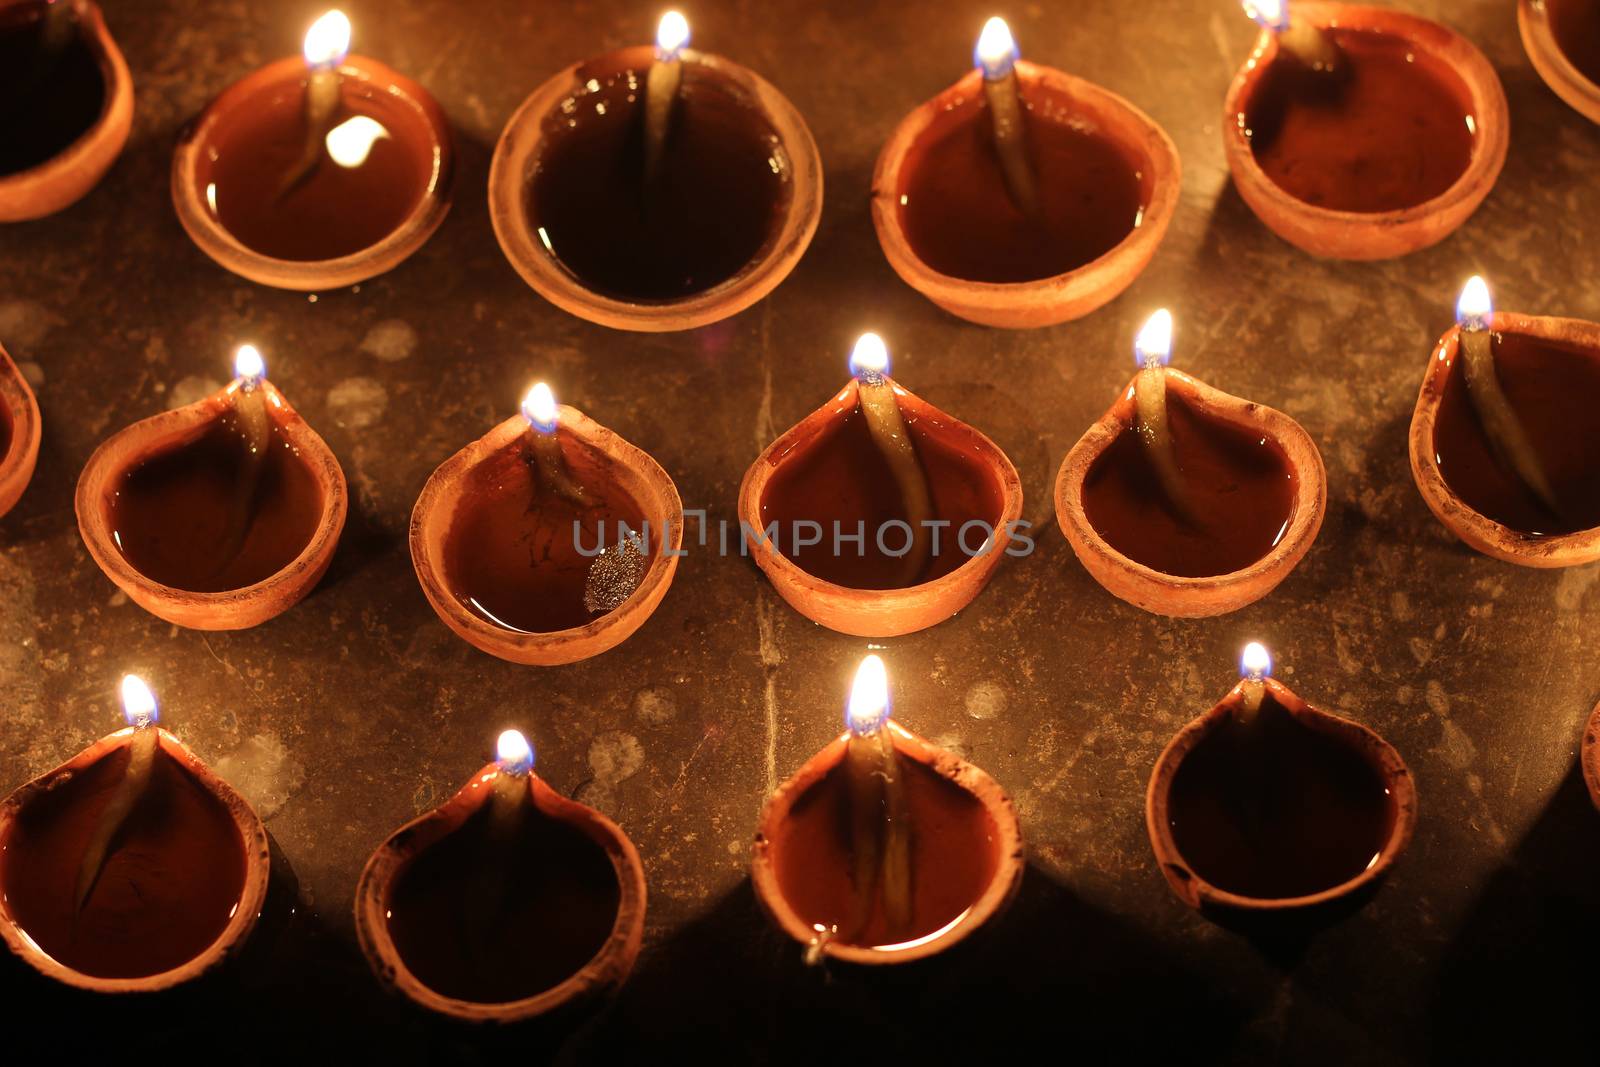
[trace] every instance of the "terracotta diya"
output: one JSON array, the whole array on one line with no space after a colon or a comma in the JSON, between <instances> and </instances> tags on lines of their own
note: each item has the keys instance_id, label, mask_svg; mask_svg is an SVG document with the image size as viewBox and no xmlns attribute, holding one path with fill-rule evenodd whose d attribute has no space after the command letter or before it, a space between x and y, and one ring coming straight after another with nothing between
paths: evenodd
<instances>
[{"instance_id":1,"label":"terracotta diya","mask_svg":"<svg viewBox=\"0 0 1600 1067\"><path fill-rule=\"evenodd\" d=\"M859 668L845 715L847 730L809 760L765 802L753 851L752 880L759 900L782 930L805 946L811 963L826 957L859 964L901 964L940 953L977 930L1014 896L1023 875L1023 848L1015 810L1000 786L987 773L908 731L890 718L886 671L878 656L868 655Z\"/></svg>"},{"instance_id":2,"label":"terracotta diya","mask_svg":"<svg viewBox=\"0 0 1600 1067\"><path fill-rule=\"evenodd\" d=\"M1330 904L1372 885L1388 871L1411 838L1416 818L1415 784L1400 754L1369 728L1313 707L1270 676L1271 660L1263 646L1252 642L1244 651L1241 681L1216 706L1181 729L1157 760L1146 798L1147 827L1156 858L1173 891L1188 905L1203 910L1278 912Z\"/></svg>"},{"instance_id":3,"label":"terracotta diya","mask_svg":"<svg viewBox=\"0 0 1600 1067\"><path fill-rule=\"evenodd\" d=\"M1164 235L1178 203L1181 167L1175 145L1158 125L1122 97L1064 72L1022 61L1004 20L995 18L986 23L975 52L977 68L906 116L878 156L872 187L872 213L881 248L900 277L941 307L964 319L1000 327L1040 327L1084 316L1120 294L1147 265Z\"/></svg>"},{"instance_id":4,"label":"terracotta diya","mask_svg":"<svg viewBox=\"0 0 1600 1067\"><path fill-rule=\"evenodd\" d=\"M572 407L558 406L548 386L540 382L525 395L520 412L447 460L430 476L413 510L410 533L411 554L421 587L440 618L460 636L483 651L519 664L558 665L592 657L626 640L651 616L670 586L681 550L683 515L681 502L671 478L650 456Z\"/></svg>"},{"instance_id":5,"label":"terracotta diya","mask_svg":"<svg viewBox=\"0 0 1600 1067\"><path fill-rule=\"evenodd\" d=\"M1600 123L1600 4L1593 0L1518 0L1518 25L1524 48L1538 74L1560 98L1592 121Z\"/></svg>"},{"instance_id":6,"label":"terracotta diya","mask_svg":"<svg viewBox=\"0 0 1600 1067\"><path fill-rule=\"evenodd\" d=\"M743 545L789 605L814 621L840 632L863 636L894 636L941 623L970 603L989 581L1020 525L1022 494L1018 474L1005 454L983 434L922 400L889 377L889 353L877 334L860 337L851 358L852 380L826 403L768 446L745 473L738 499Z\"/></svg>"},{"instance_id":7,"label":"terracotta diya","mask_svg":"<svg viewBox=\"0 0 1600 1067\"><path fill-rule=\"evenodd\" d=\"M46 976L74 987L108 993L148 992L169 988L208 973L240 950L257 919L268 889L269 849L266 831L250 805L177 739L157 725L156 703L146 684L131 674L122 680L122 699L129 726L102 739L61 765L20 787L0 804L0 937L19 958Z\"/></svg>"},{"instance_id":8,"label":"terracotta diya","mask_svg":"<svg viewBox=\"0 0 1600 1067\"><path fill-rule=\"evenodd\" d=\"M1362 260L1396 257L1432 245L1458 228L1488 195L1503 165L1509 141L1509 115L1504 93L1491 64L1473 44L1439 24L1394 10L1308 0L1245 0L1245 10L1264 28L1256 46L1230 86L1224 106L1223 140L1235 187L1259 218L1279 236L1313 255Z\"/></svg>"},{"instance_id":9,"label":"terracotta diya","mask_svg":"<svg viewBox=\"0 0 1600 1067\"><path fill-rule=\"evenodd\" d=\"M34 471L41 438L41 417L37 401L31 389L4 347L0 345L0 517L10 511L26 488Z\"/></svg>"},{"instance_id":10,"label":"terracotta diya","mask_svg":"<svg viewBox=\"0 0 1600 1067\"><path fill-rule=\"evenodd\" d=\"M670 11L660 22L656 47L630 47L565 68L534 91L510 119L495 150L489 181L490 214L502 250L524 280L546 299L575 315L609 327L643 331L687 330L729 317L763 298L786 277L806 250L820 218L823 178L817 147L802 117L782 94L757 74L724 58L688 49L688 25L680 14Z\"/></svg>"},{"instance_id":11,"label":"terracotta diya","mask_svg":"<svg viewBox=\"0 0 1600 1067\"><path fill-rule=\"evenodd\" d=\"M0 121L0 222L34 219L60 211L86 195L120 154L130 132L133 110L133 88L128 68L96 5L88 0L26 0L0 5L0 99L7 103Z\"/></svg>"},{"instance_id":12,"label":"terracotta diya","mask_svg":"<svg viewBox=\"0 0 1600 1067\"><path fill-rule=\"evenodd\" d=\"M1169 616L1202 617L1234 611L1265 596L1291 572L1314 542L1326 512L1326 475L1316 444L1296 421L1281 412L1222 392L1170 367L1172 320L1164 308L1147 321L1134 344L1138 373L1104 416L1083 435L1064 460L1055 487L1056 514L1063 533L1090 574L1111 593L1147 611Z\"/></svg>"},{"instance_id":13,"label":"terracotta diya","mask_svg":"<svg viewBox=\"0 0 1600 1067\"><path fill-rule=\"evenodd\" d=\"M1493 312L1486 284L1474 275L1463 290L1457 308L1458 326L1445 333L1431 355L1412 420L1409 441L1411 466L1417 486L1430 510L1451 532L1477 551L1510 563L1543 568L1572 566L1600 559L1600 424L1600 323Z\"/></svg>"},{"instance_id":14,"label":"terracotta diya","mask_svg":"<svg viewBox=\"0 0 1600 1067\"><path fill-rule=\"evenodd\" d=\"M646 904L645 873L634 845L614 822L595 810L559 795L533 772L533 750L524 737L514 729L500 735L497 761L484 767L444 805L410 822L385 841L367 862L356 891L355 921L362 949L380 981L430 1011L473 1022L505 1023L544 1015L607 995L626 981L641 947Z\"/></svg>"},{"instance_id":15,"label":"terracotta diya","mask_svg":"<svg viewBox=\"0 0 1600 1067\"><path fill-rule=\"evenodd\" d=\"M1597 705L1586 725L1581 748L1581 761L1583 776L1591 798L1597 807L1600 807L1600 705Z\"/></svg>"},{"instance_id":16,"label":"terracotta diya","mask_svg":"<svg viewBox=\"0 0 1600 1067\"><path fill-rule=\"evenodd\" d=\"M189 405L137 422L107 439L93 452L78 482L75 504L80 531L88 550L104 573L142 607L168 622L203 630L240 629L264 623L297 603L315 586L331 562L347 512L347 487L341 467L329 448L267 379L259 351L242 345L235 360L236 378L219 392Z\"/></svg>"},{"instance_id":17,"label":"terracotta diya","mask_svg":"<svg viewBox=\"0 0 1600 1067\"><path fill-rule=\"evenodd\" d=\"M319 290L354 284L394 268L423 245L447 214L454 167L452 140L445 114L424 88L375 60L347 54L352 27L342 12L329 11L312 26L305 38L304 55L273 62L226 88L184 131L174 157L170 192L180 221L199 248L227 270L257 282L286 289Z\"/></svg>"}]
</instances>

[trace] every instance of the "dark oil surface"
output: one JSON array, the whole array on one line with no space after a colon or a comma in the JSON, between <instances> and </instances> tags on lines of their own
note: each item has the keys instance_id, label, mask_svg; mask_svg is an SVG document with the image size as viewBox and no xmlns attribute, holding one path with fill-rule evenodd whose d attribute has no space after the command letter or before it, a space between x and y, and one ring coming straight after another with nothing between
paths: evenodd
<instances>
[{"instance_id":1,"label":"dark oil surface","mask_svg":"<svg viewBox=\"0 0 1600 1067\"><path fill-rule=\"evenodd\" d=\"M1070 99L1036 84L1025 84L1021 90L1028 143L1041 203L1042 218L1031 218L1016 207L1008 191L994 144L989 110L981 92L939 118L907 156L900 211L907 236L918 257L939 273L973 281L1003 283L1042 279L1080 268L1117 246L1140 222L1148 193L1143 176L1121 148L1102 133L1073 116Z\"/></svg>"},{"instance_id":2,"label":"dark oil surface","mask_svg":"<svg viewBox=\"0 0 1600 1067\"><path fill-rule=\"evenodd\" d=\"M59 155L93 127L105 109L107 89L100 62L85 40L70 12L50 30L43 3L29 2L0 6L0 177L34 168Z\"/></svg>"},{"instance_id":3,"label":"dark oil surface","mask_svg":"<svg viewBox=\"0 0 1600 1067\"><path fill-rule=\"evenodd\" d=\"M735 94L724 78L686 60L658 173L647 182L644 159L645 72L628 70L596 77L544 119L544 144L529 185L531 219L554 256L589 289L617 298L638 301L670 301L703 292L735 276L760 255L779 229L791 195L790 164L767 120L751 102Z\"/></svg>"},{"instance_id":4,"label":"dark oil surface","mask_svg":"<svg viewBox=\"0 0 1600 1067\"><path fill-rule=\"evenodd\" d=\"M1527 434L1561 508L1554 515L1495 454L1475 410L1459 355L1449 368L1436 419L1433 443L1440 471L1452 491L1470 507L1494 521L1524 533L1557 535L1600 527L1600 353L1520 334L1496 333L1494 345L1496 372L1501 388Z\"/></svg>"},{"instance_id":5,"label":"dark oil surface","mask_svg":"<svg viewBox=\"0 0 1600 1067\"><path fill-rule=\"evenodd\" d=\"M1293 60L1278 56L1267 69L1246 108L1252 151L1270 180L1295 197L1318 207L1353 212L1386 212L1414 206L1446 192L1468 168L1474 142L1469 92L1455 71L1398 37L1373 31L1342 29L1331 31L1347 59L1344 77L1310 72Z\"/></svg>"},{"instance_id":6,"label":"dark oil surface","mask_svg":"<svg viewBox=\"0 0 1600 1067\"><path fill-rule=\"evenodd\" d=\"M226 807L175 759L158 749L147 786L113 842L100 875L81 912L74 908L75 886L85 850L130 761L126 745L37 797L21 813L0 854L0 881L8 907L22 929L52 958L85 974L108 978L143 977L179 967L210 947L226 927L243 893L245 863L243 842Z\"/></svg>"},{"instance_id":7,"label":"dark oil surface","mask_svg":"<svg viewBox=\"0 0 1600 1067\"><path fill-rule=\"evenodd\" d=\"M1340 885L1367 869L1386 844L1395 819L1394 805L1381 776L1366 756L1341 739L1304 725L1268 695L1258 715L1248 722L1229 717L1212 729L1185 758L1172 782L1169 812L1174 839L1185 862L1205 880L1226 891L1257 898L1282 898L1308 895Z\"/></svg>"},{"instance_id":8,"label":"dark oil surface","mask_svg":"<svg viewBox=\"0 0 1600 1067\"><path fill-rule=\"evenodd\" d=\"M1082 492L1087 520L1110 545L1125 556L1158 571L1175 576L1197 577L1229 574L1257 562L1279 542L1292 516L1296 481L1281 446L1261 432L1202 415L1174 389L1167 390L1168 423L1179 468L1194 515L1184 517L1170 505L1138 430L1130 424L1089 468Z\"/></svg>"}]
</instances>

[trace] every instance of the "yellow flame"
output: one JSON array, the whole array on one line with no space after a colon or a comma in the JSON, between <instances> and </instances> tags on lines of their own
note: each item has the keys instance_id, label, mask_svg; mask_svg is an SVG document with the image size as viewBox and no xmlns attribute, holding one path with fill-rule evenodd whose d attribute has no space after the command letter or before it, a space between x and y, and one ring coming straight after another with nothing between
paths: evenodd
<instances>
[{"instance_id":1,"label":"yellow flame","mask_svg":"<svg viewBox=\"0 0 1600 1067\"><path fill-rule=\"evenodd\" d=\"M1245 13L1260 25L1267 29L1281 32L1288 27L1288 7L1287 0L1242 0L1242 6Z\"/></svg>"},{"instance_id":2,"label":"yellow flame","mask_svg":"<svg viewBox=\"0 0 1600 1067\"><path fill-rule=\"evenodd\" d=\"M1256 642L1249 642L1245 647L1241 656L1241 672L1248 678L1259 679L1271 673L1272 661L1269 653L1263 644Z\"/></svg>"},{"instance_id":3,"label":"yellow flame","mask_svg":"<svg viewBox=\"0 0 1600 1067\"><path fill-rule=\"evenodd\" d=\"M120 688L124 714L129 725L140 726L155 721L157 714L157 704L153 693L145 682L136 675L129 674L122 678Z\"/></svg>"},{"instance_id":4,"label":"yellow flame","mask_svg":"<svg viewBox=\"0 0 1600 1067\"><path fill-rule=\"evenodd\" d=\"M875 654L870 654L862 660L855 677L847 708L847 723L852 731L858 733L870 733L878 729L887 717L889 700L886 668L881 658Z\"/></svg>"},{"instance_id":5,"label":"yellow flame","mask_svg":"<svg viewBox=\"0 0 1600 1067\"><path fill-rule=\"evenodd\" d=\"M250 382L258 381L264 377L266 370L264 360L258 349L252 344L244 344L237 349L234 362L235 376Z\"/></svg>"},{"instance_id":6,"label":"yellow flame","mask_svg":"<svg viewBox=\"0 0 1600 1067\"><path fill-rule=\"evenodd\" d=\"M1493 311L1492 299L1487 284L1481 276L1474 275L1465 283L1458 300L1456 312L1457 321L1464 327L1471 329L1484 329Z\"/></svg>"},{"instance_id":7,"label":"yellow flame","mask_svg":"<svg viewBox=\"0 0 1600 1067\"><path fill-rule=\"evenodd\" d=\"M975 50L977 61L986 68L995 68L1009 65L1016 55L1017 47L1013 36L1005 20L997 16L987 20L982 29Z\"/></svg>"},{"instance_id":8,"label":"yellow flame","mask_svg":"<svg viewBox=\"0 0 1600 1067\"><path fill-rule=\"evenodd\" d=\"M557 420L557 404L552 391L546 383L541 381L532 386L525 395L520 405L522 413L526 419L540 429L545 430L553 429Z\"/></svg>"},{"instance_id":9,"label":"yellow flame","mask_svg":"<svg viewBox=\"0 0 1600 1067\"><path fill-rule=\"evenodd\" d=\"M332 128L326 136L325 143L329 155L337 165L349 169L358 168L365 163L377 141L390 136L389 131L380 123L370 117L357 115Z\"/></svg>"},{"instance_id":10,"label":"yellow flame","mask_svg":"<svg viewBox=\"0 0 1600 1067\"><path fill-rule=\"evenodd\" d=\"M336 67L348 54L351 36L351 25L346 15L338 9L333 9L320 16L307 31L303 45L303 56L310 67Z\"/></svg>"},{"instance_id":11,"label":"yellow flame","mask_svg":"<svg viewBox=\"0 0 1600 1067\"><path fill-rule=\"evenodd\" d=\"M656 40L657 46L666 57L673 58L688 43L690 35L689 26L685 16L675 10L670 10L663 14L659 22Z\"/></svg>"},{"instance_id":12,"label":"yellow flame","mask_svg":"<svg viewBox=\"0 0 1600 1067\"><path fill-rule=\"evenodd\" d=\"M1153 313L1142 327L1135 341L1135 352L1141 364L1146 367L1164 364L1170 359L1172 349L1173 319L1169 311L1163 308Z\"/></svg>"},{"instance_id":13,"label":"yellow flame","mask_svg":"<svg viewBox=\"0 0 1600 1067\"><path fill-rule=\"evenodd\" d=\"M850 368L854 374L880 375L886 373L889 366L889 355L885 342L877 333L868 332L863 334L857 339L850 358Z\"/></svg>"},{"instance_id":14,"label":"yellow flame","mask_svg":"<svg viewBox=\"0 0 1600 1067\"><path fill-rule=\"evenodd\" d=\"M500 763L518 768L525 768L531 764L533 755L531 746L524 735L515 729L508 729L501 733L497 740L497 758Z\"/></svg>"}]
</instances>

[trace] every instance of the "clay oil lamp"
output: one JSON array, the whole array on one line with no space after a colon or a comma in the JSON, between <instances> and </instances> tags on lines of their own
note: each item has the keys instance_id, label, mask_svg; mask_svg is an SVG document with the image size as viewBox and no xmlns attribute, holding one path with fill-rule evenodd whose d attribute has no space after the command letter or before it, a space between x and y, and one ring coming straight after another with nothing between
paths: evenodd
<instances>
[{"instance_id":1,"label":"clay oil lamp","mask_svg":"<svg viewBox=\"0 0 1600 1067\"><path fill-rule=\"evenodd\" d=\"M889 356L882 339L870 333L859 338L850 361L852 379L825 404L775 440L747 470L740 489L738 509L746 550L789 604L815 622L843 633L874 637L907 634L942 622L969 604L988 582L1021 525L1021 480L1007 456L986 436L914 395L889 377Z\"/></svg>"},{"instance_id":2,"label":"clay oil lamp","mask_svg":"<svg viewBox=\"0 0 1600 1067\"><path fill-rule=\"evenodd\" d=\"M442 806L417 818L391 835L368 860L355 893L355 922L362 949L380 981L426 1009L469 1022L509 1023L588 1004L622 986L641 948L646 905L643 865L633 844L616 824L596 810L561 796L533 772L534 752L522 734L510 729L499 737L498 756Z\"/></svg>"},{"instance_id":3,"label":"clay oil lamp","mask_svg":"<svg viewBox=\"0 0 1600 1067\"><path fill-rule=\"evenodd\" d=\"M1297 247L1318 256L1365 261L1400 256L1443 240L1467 219L1487 195L1501 171L1509 141L1509 115L1504 93L1491 64L1473 44L1439 24L1394 10L1308 0L1244 0L1245 9L1263 28L1256 46L1230 86L1224 108L1225 151L1238 193L1269 228Z\"/></svg>"},{"instance_id":4,"label":"clay oil lamp","mask_svg":"<svg viewBox=\"0 0 1600 1067\"><path fill-rule=\"evenodd\" d=\"M268 380L259 351L247 344L237 351L234 380L215 395L133 424L102 443L91 456L77 485L76 508L80 531L90 553L105 574L142 607L168 622L205 631L256 626L293 606L314 587L331 562L347 512L347 487L341 467L327 446Z\"/></svg>"},{"instance_id":5,"label":"clay oil lamp","mask_svg":"<svg viewBox=\"0 0 1600 1067\"><path fill-rule=\"evenodd\" d=\"M238 952L257 920L268 887L269 849L266 831L251 806L179 740L157 725L156 701L143 681L131 675L122 679L122 699L128 726L100 740L61 765L17 789L0 804L0 936L16 956L46 976L75 987L99 992L128 993L165 989L201 976Z\"/></svg>"},{"instance_id":6,"label":"clay oil lamp","mask_svg":"<svg viewBox=\"0 0 1600 1067\"><path fill-rule=\"evenodd\" d=\"M1173 141L1147 116L1117 94L1062 71L1022 61L1005 21L992 17L984 27L975 50L976 68L906 116L878 157L872 184L872 216L884 254L900 277L946 311L979 324L1018 328L1049 325L1084 316L1121 293L1149 262L1166 231L1179 199L1180 163Z\"/></svg>"},{"instance_id":7,"label":"clay oil lamp","mask_svg":"<svg viewBox=\"0 0 1600 1067\"><path fill-rule=\"evenodd\" d=\"M1592 121L1600 123L1600 3L1595 0L1518 0L1518 24L1525 51L1542 79L1563 100Z\"/></svg>"},{"instance_id":8,"label":"clay oil lamp","mask_svg":"<svg viewBox=\"0 0 1600 1067\"><path fill-rule=\"evenodd\" d=\"M752 860L752 878L758 898L782 930L807 948L808 962L830 958L858 964L897 964L932 956L968 937L1012 898L1022 878L1023 850L1017 818L1010 800L990 775L905 729L891 718L885 667L877 655L868 655L857 672L845 715L846 731L811 758L767 800L760 819Z\"/></svg>"},{"instance_id":9,"label":"clay oil lamp","mask_svg":"<svg viewBox=\"0 0 1600 1067\"><path fill-rule=\"evenodd\" d=\"M1135 341L1136 375L1114 404L1069 452L1057 476L1055 499L1058 522L1086 570L1111 593L1147 611L1169 616L1200 617L1230 612L1262 598L1280 583L1305 555L1320 529L1326 509L1326 477L1319 451L1302 426L1281 412L1222 392L1169 366L1173 320L1164 308L1150 317Z\"/></svg>"},{"instance_id":10,"label":"clay oil lamp","mask_svg":"<svg viewBox=\"0 0 1600 1067\"><path fill-rule=\"evenodd\" d=\"M36 398L23 376L4 348L0 345L0 516L4 515L15 505L30 481L35 468L41 437L41 417Z\"/></svg>"},{"instance_id":11,"label":"clay oil lamp","mask_svg":"<svg viewBox=\"0 0 1600 1067\"><path fill-rule=\"evenodd\" d=\"M1264 647L1252 642L1242 655L1242 680L1214 707L1184 727L1160 755L1149 785L1146 803L1147 828L1158 863L1175 893L1192 908L1224 912L1284 912L1354 902L1388 870L1410 840L1416 819L1415 785L1404 762L1391 746L1366 726L1316 709L1271 677L1271 659Z\"/></svg>"},{"instance_id":12,"label":"clay oil lamp","mask_svg":"<svg viewBox=\"0 0 1600 1067\"><path fill-rule=\"evenodd\" d=\"M341 11L329 11L312 25L304 40L304 58L290 57L268 64L225 89L183 132L174 157L170 192L180 221L199 248L227 270L257 282L286 289L319 290L354 284L394 268L423 245L446 216L453 173L453 147L447 119L423 87L371 58L347 55L352 27Z\"/></svg>"},{"instance_id":13,"label":"clay oil lamp","mask_svg":"<svg viewBox=\"0 0 1600 1067\"><path fill-rule=\"evenodd\" d=\"M686 330L718 321L755 304L786 277L805 252L820 218L823 179L819 153L802 117L781 93L757 74L727 59L688 48L689 26L681 14L669 11L659 22L656 47L633 46L567 67L535 90L508 121L494 153L489 182L490 217L503 252L525 281L546 299L574 315L613 328L643 331Z\"/></svg>"},{"instance_id":14,"label":"clay oil lamp","mask_svg":"<svg viewBox=\"0 0 1600 1067\"><path fill-rule=\"evenodd\" d=\"M526 393L519 412L441 464L426 483L413 511L410 534L412 559L423 590L440 618L461 637L485 652L516 663L542 665L566 664L605 652L631 636L652 614L670 586L680 553L684 512L674 483L653 458L576 409L557 404L549 387L541 381Z\"/></svg>"},{"instance_id":15,"label":"clay oil lamp","mask_svg":"<svg viewBox=\"0 0 1600 1067\"><path fill-rule=\"evenodd\" d=\"M1442 337L1430 358L1410 427L1410 461L1417 486L1430 510L1450 531L1475 550L1509 563L1545 568L1572 566L1600 560L1600 419L1600 323L1493 312L1487 285L1476 275L1465 285L1457 305L1457 325Z\"/></svg>"},{"instance_id":16,"label":"clay oil lamp","mask_svg":"<svg viewBox=\"0 0 1600 1067\"><path fill-rule=\"evenodd\" d=\"M89 0L25 0L0 4L0 192L0 223L35 219L62 210L79 200L97 183L123 149L133 121L133 87L127 64L104 22L99 8Z\"/></svg>"}]
</instances>

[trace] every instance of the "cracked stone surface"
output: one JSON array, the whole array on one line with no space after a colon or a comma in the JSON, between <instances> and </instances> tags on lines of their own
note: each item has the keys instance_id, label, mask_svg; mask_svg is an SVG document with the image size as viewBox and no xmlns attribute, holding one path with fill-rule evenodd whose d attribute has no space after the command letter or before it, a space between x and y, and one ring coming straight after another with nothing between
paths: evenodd
<instances>
[{"instance_id":1,"label":"cracked stone surface","mask_svg":"<svg viewBox=\"0 0 1600 1067\"><path fill-rule=\"evenodd\" d=\"M243 959L206 988L138 1006L71 996L0 958L0 994L28 1063L108 1042L273 1062L349 1048L386 1063L703 1058L716 1062L973 1056L1000 1063L1015 1042L1132 1062L1411 1063L1514 1048L1521 1059L1592 1058L1593 952L1600 947L1600 824L1575 767L1582 724L1600 696L1598 568L1543 573L1494 563L1457 544L1425 509L1408 472L1405 435L1425 362L1467 274L1485 273L1505 309L1600 320L1600 131L1546 89L1521 49L1511 3L1408 1L1473 38L1501 73L1512 109L1512 149L1499 185L1466 227L1436 247L1397 261L1356 265L1312 260L1267 232L1232 190L1222 154L1220 101L1255 32L1230 0L1018 4L704 0L689 10L697 46L740 60L782 88L811 124L826 168L826 205L812 249L771 297L730 321L675 336L618 334L566 315L526 288L498 250L483 195L493 144L511 111L548 74L576 59L651 38L657 10L647 5L349 0L357 48L427 85L451 117L460 155L453 210L431 242L391 274L310 300L228 275L187 240L169 204L168 171L178 129L218 90L268 59L294 54L318 4L107 0L107 17L134 71L138 106L128 148L97 190L58 217L0 228L0 340L38 386L45 436L33 485L0 525L0 789L10 790L118 726L117 677L138 670L158 690L168 726L260 803L276 846L273 896ZM1020 898L981 938L910 973L810 969L760 912L745 873L756 816L765 794L832 736L864 641L823 630L790 610L748 560L691 550L655 617L604 657L556 669L519 668L480 653L448 632L421 595L405 543L412 503L434 467L510 413L533 378L652 454L711 525L733 519L739 478L760 449L840 387L853 338L868 328L887 337L900 382L994 437L1020 469L1038 550L1007 562L973 606L934 630L882 642L901 722L964 753L1010 789L1021 815L1030 861ZM983 18L1005 13L1026 55L1119 91L1166 127L1183 156L1182 201L1164 246L1128 293L1083 321L1031 332L992 331L950 318L898 280L879 251L866 205L876 152L905 112L964 73ZM651 889L645 947L630 985L597 1015L531 1032L491 1036L440 1025L381 993L355 946L350 900L364 860L387 834L463 785L511 725L529 733L546 780L603 808L639 846ZM1422 816L1409 854L1365 908L1326 929L1250 936L1211 924L1177 903L1152 861L1144 824L1144 785L1160 748L1234 683L1237 649L1252 638L1275 650L1283 680L1312 702L1375 727L1406 756L1418 780ZM1218 620L1161 620L1108 596L1079 565L1054 524L1050 492L1060 459L1130 377L1132 334L1162 304L1177 317L1176 366L1297 418L1319 443L1330 475L1327 523L1304 563L1266 600ZM353 510L328 576L303 604L258 629L213 635L173 628L116 593L80 544L71 496L88 453L113 430L214 389L246 339L346 468Z\"/></svg>"}]
</instances>

